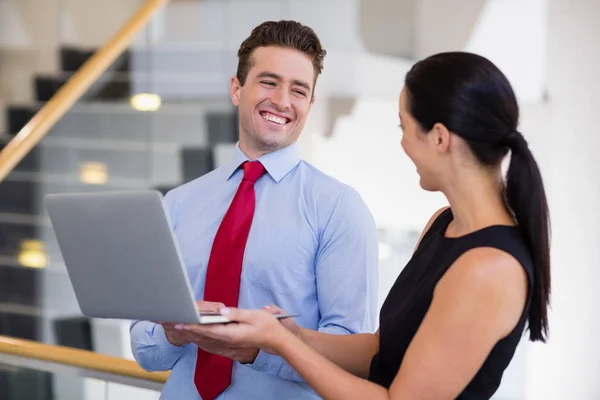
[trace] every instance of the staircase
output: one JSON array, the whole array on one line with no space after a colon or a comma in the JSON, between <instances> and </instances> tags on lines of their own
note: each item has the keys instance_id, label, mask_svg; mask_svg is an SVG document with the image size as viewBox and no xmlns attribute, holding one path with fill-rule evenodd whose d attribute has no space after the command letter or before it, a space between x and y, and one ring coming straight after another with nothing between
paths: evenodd
<instances>
[{"instance_id":1,"label":"staircase","mask_svg":"<svg viewBox=\"0 0 600 400\"><path fill-rule=\"evenodd\" d=\"M237 140L237 114L227 97L217 94L181 99L170 97L154 112L140 112L130 106L130 99L140 87L141 75L131 67L145 55L130 49L119 58L112 67L57 124L42 141L14 170L0 185L0 334L94 350L88 319L80 315L56 240L42 206L42 197L49 193L98 191L143 188L155 188L165 193L172 188L207 173L227 160ZM53 76L34 76L34 104L10 104L5 107L5 126L0 128L0 148L3 148L89 57L94 50L65 47L60 50L61 72ZM160 76L147 84L161 86ZM38 268L24 268L26 263ZM33 260L24 256L34 254Z\"/></svg>"}]
</instances>

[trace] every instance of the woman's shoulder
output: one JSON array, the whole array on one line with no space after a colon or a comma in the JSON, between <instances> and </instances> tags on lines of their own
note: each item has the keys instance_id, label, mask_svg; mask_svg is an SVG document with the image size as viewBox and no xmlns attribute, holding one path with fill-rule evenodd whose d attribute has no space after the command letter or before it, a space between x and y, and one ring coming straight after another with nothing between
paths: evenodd
<instances>
[{"instance_id":1,"label":"woman's shoulder","mask_svg":"<svg viewBox=\"0 0 600 400\"><path fill-rule=\"evenodd\" d=\"M468 297L471 301L486 303L480 305L488 307L490 312L499 312L506 317L505 333L509 332L521 315L521 311L527 297L528 288L528 281L527 272L516 258L503 250L491 247L477 247L469 250L462 254L450 267L438 283L436 291L441 290L450 293L450 297L455 296Z\"/></svg>"}]
</instances>

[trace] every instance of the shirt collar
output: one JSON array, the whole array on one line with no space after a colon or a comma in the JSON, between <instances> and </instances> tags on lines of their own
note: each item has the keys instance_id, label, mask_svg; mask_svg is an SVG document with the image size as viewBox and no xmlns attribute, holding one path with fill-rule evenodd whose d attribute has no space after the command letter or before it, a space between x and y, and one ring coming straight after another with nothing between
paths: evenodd
<instances>
[{"instance_id":1,"label":"shirt collar","mask_svg":"<svg viewBox=\"0 0 600 400\"><path fill-rule=\"evenodd\" d=\"M267 172L277 183L282 179L293 169L298 165L301 160L296 143L273 152L265 154L257 159L265 168ZM236 145L232 161L227 166L227 179L230 179L244 161L248 161L250 159L240 150L239 141Z\"/></svg>"}]
</instances>

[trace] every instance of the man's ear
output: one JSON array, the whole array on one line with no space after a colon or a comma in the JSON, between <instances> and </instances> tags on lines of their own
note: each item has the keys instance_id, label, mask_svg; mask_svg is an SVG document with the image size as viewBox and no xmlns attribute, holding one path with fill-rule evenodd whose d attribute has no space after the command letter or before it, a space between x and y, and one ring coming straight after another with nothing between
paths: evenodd
<instances>
[{"instance_id":1,"label":"man's ear","mask_svg":"<svg viewBox=\"0 0 600 400\"><path fill-rule=\"evenodd\" d=\"M309 112L312 107L316 99L316 96L313 95L310 101L309 110Z\"/></svg>"},{"instance_id":2,"label":"man's ear","mask_svg":"<svg viewBox=\"0 0 600 400\"><path fill-rule=\"evenodd\" d=\"M449 131L446 126L440 123L436 123L433 127L429 135L437 151L441 153L444 153L448 151L450 146L451 135Z\"/></svg>"},{"instance_id":3,"label":"man's ear","mask_svg":"<svg viewBox=\"0 0 600 400\"><path fill-rule=\"evenodd\" d=\"M234 106L238 107L240 103L240 93L241 85L237 77L235 76L231 78L230 83L230 94L232 102Z\"/></svg>"}]
</instances>

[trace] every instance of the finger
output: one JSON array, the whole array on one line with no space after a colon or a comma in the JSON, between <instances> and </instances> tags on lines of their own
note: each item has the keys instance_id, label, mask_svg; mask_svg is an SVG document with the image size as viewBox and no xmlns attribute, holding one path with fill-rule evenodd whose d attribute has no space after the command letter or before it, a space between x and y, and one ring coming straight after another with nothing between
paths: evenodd
<instances>
[{"instance_id":1,"label":"finger","mask_svg":"<svg viewBox=\"0 0 600 400\"><path fill-rule=\"evenodd\" d=\"M270 313L275 315L278 314L284 314L285 312L286 311L276 305L272 304L271 305L263 307L264 309Z\"/></svg>"},{"instance_id":2,"label":"finger","mask_svg":"<svg viewBox=\"0 0 600 400\"><path fill-rule=\"evenodd\" d=\"M218 302L198 301L197 300L196 304L199 311L212 311L217 312L222 308L226 306L222 303Z\"/></svg>"},{"instance_id":3,"label":"finger","mask_svg":"<svg viewBox=\"0 0 600 400\"><path fill-rule=\"evenodd\" d=\"M231 321L241 323L250 323L258 318L262 315L266 314L266 311L260 310L244 310L237 308L222 308L220 311L221 314L227 316Z\"/></svg>"}]
</instances>

